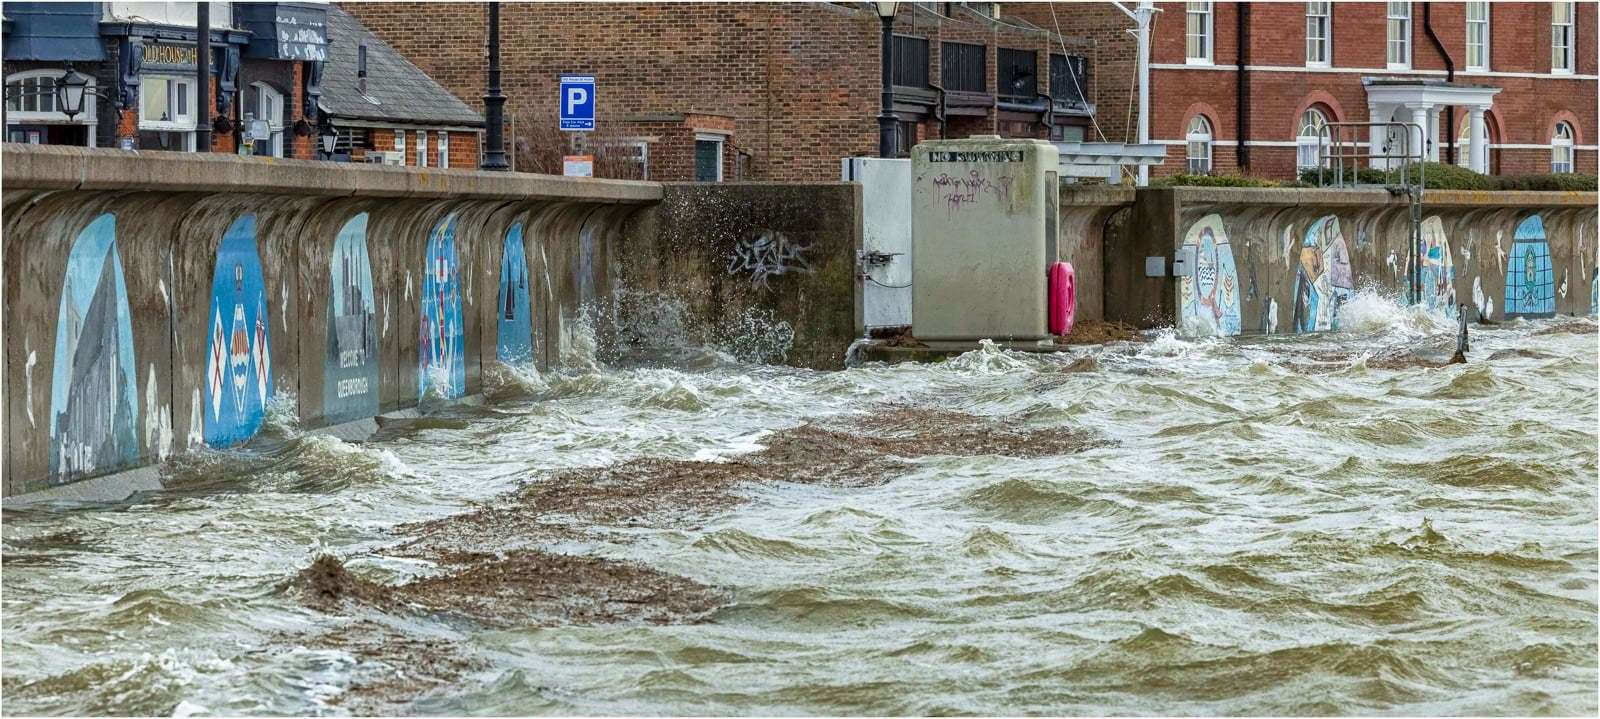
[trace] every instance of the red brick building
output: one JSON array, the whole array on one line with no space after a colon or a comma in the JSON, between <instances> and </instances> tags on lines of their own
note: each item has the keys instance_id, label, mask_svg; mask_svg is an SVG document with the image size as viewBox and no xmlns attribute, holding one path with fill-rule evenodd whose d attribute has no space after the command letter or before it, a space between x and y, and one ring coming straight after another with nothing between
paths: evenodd
<instances>
[{"instance_id":1,"label":"red brick building","mask_svg":"<svg viewBox=\"0 0 1600 719\"><path fill-rule=\"evenodd\" d=\"M1170 175L1187 169L1287 179L1316 156L1314 126L1319 122L1413 121L1425 118L1429 128L1429 156L1469 166L1473 107L1482 105L1481 125L1488 149L1479 167L1493 173L1596 172L1596 4L1592 2L1314 2L1308 3L1160 2L1151 30L1151 140L1169 146L1168 161L1151 174ZM1063 32L1096 40L1096 101L1105 133L1114 141L1133 141L1131 92L1136 68L1132 21L1109 3L1053 4ZM1007 5L1006 12L1037 22L1049 16L1052 4L1026 5Z\"/></svg>"},{"instance_id":2,"label":"red brick building","mask_svg":"<svg viewBox=\"0 0 1600 719\"><path fill-rule=\"evenodd\" d=\"M596 176L665 180L836 180L842 157L877 153L880 97L880 21L868 3L689 3L506 3L501 6L501 53L508 118L507 137L520 171L559 172L562 154L594 153ZM1093 135L1092 43L1056 35L1048 18L1042 25L994 14L997 3L901 3L895 26L895 112L902 124L903 147L928 137L991 134L1072 139ZM486 10L483 3L351 3L340 5L408 59L470 105L477 108L485 91ZM597 82L597 126L593 133L561 133L557 128L559 75L593 75Z\"/></svg>"}]
</instances>

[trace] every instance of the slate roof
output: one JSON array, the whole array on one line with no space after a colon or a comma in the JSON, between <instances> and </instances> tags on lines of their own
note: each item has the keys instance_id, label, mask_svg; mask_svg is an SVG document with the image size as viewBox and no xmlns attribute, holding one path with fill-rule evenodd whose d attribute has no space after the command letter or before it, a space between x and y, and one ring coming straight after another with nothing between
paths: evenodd
<instances>
[{"instance_id":1,"label":"slate roof","mask_svg":"<svg viewBox=\"0 0 1600 719\"><path fill-rule=\"evenodd\" d=\"M336 119L356 119L436 126L484 126L483 117L376 36L344 10L330 3L328 9L329 60L324 69L323 92L319 105ZM358 47L364 43L367 47L367 89L363 96L358 81Z\"/></svg>"}]
</instances>

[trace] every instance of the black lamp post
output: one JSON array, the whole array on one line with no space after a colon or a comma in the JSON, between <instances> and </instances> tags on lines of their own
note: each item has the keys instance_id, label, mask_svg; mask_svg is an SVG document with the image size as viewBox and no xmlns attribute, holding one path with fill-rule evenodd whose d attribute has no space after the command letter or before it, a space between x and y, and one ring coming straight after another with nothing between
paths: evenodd
<instances>
[{"instance_id":1,"label":"black lamp post","mask_svg":"<svg viewBox=\"0 0 1600 719\"><path fill-rule=\"evenodd\" d=\"M896 157L898 121L893 112L893 25L899 2L887 1L873 2L882 26L881 52L882 88L881 112L878 118L880 134L879 141L879 156L885 158Z\"/></svg>"},{"instance_id":2,"label":"black lamp post","mask_svg":"<svg viewBox=\"0 0 1600 719\"><path fill-rule=\"evenodd\" d=\"M499 48L499 2L487 2L488 8L488 74L487 91L484 98L486 128L485 139L485 150L482 169L493 171L506 171L510 169L505 153L503 132L504 124L503 109L505 98L501 92L501 82Z\"/></svg>"},{"instance_id":3,"label":"black lamp post","mask_svg":"<svg viewBox=\"0 0 1600 719\"><path fill-rule=\"evenodd\" d=\"M196 138L197 152L212 153L212 123L210 59L211 44L210 39L210 2L197 2L196 100L198 105L196 128Z\"/></svg>"}]
</instances>

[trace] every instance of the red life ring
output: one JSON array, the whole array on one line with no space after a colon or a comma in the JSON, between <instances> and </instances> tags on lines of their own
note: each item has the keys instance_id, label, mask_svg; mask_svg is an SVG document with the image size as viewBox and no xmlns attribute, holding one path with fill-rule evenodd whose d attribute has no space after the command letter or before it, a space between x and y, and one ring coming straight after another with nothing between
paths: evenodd
<instances>
[{"instance_id":1,"label":"red life ring","mask_svg":"<svg viewBox=\"0 0 1600 719\"><path fill-rule=\"evenodd\" d=\"M1075 321L1075 273L1071 263L1055 262L1050 267L1048 273L1048 321L1050 333L1056 335L1066 335L1070 333Z\"/></svg>"}]
</instances>

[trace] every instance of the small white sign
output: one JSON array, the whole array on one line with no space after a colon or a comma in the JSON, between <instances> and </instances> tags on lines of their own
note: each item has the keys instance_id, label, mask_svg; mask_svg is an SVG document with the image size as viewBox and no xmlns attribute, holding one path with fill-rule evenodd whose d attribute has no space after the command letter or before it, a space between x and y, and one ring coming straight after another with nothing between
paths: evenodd
<instances>
[{"instance_id":1,"label":"small white sign","mask_svg":"<svg viewBox=\"0 0 1600 719\"><path fill-rule=\"evenodd\" d=\"M590 155L563 156L563 175L570 177L593 177L593 163L594 157Z\"/></svg>"}]
</instances>

